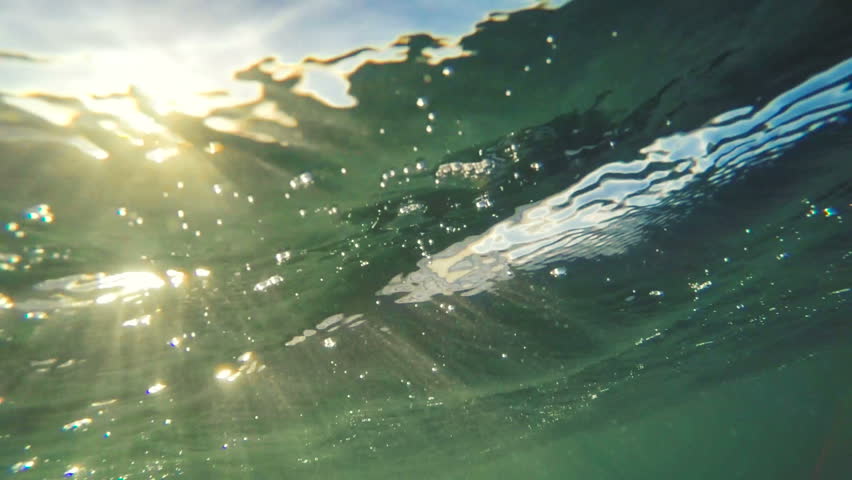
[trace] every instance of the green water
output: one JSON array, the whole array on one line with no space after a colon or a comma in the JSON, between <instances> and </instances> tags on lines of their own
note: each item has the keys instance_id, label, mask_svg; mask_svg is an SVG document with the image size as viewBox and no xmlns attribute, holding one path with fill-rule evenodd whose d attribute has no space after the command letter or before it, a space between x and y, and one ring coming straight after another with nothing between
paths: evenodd
<instances>
[{"instance_id":1,"label":"green water","mask_svg":"<svg viewBox=\"0 0 852 480\"><path fill-rule=\"evenodd\" d=\"M393 44L293 59L284 56L296 43L263 43L286 29L260 21L297 15L286 7L255 1L243 11L249 61L227 57L231 31L218 4L175 27L179 45L170 51L170 23L103 7L104 30L62 24L69 48L40 36L62 13L70 19L83 12L0 6L9 18L28 18L25 31L0 37L0 165L0 396L0 465L14 478L456 478L615 479L701 478L844 479L852 473L852 319L850 113L852 109L852 12L846 2L629 2L580 0L493 14L455 40L423 29L452 17L436 3ZM224 101L234 92L201 87L220 57L227 81L257 90L256 97L194 111L164 104L187 98L178 87L199 82L200 102ZM94 88L126 71L100 68L110 30L128 36L121 62L139 59L138 84ZM354 35L361 20L338 20L330 10L324 23L302 25L303 34ZM164 69L148 58L158 47L174 55L200 38L205 49ZM358 15L397 15L402 5L357 8ZM276 62L297 62L286 76Z\"/></svg>"}]
</instances>

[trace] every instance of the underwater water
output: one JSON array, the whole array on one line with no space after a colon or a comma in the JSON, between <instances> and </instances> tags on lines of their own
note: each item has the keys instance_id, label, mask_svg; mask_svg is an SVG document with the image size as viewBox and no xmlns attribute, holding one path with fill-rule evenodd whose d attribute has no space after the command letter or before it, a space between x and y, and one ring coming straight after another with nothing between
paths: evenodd
<instances>
[{"instance_id":1,"label":"underwater water","mask_svg":"<svg viewBox=\"0 0 852 480\"><path fill-rule=\"evenodd\" d=\"M624 479L694 478L846 479L852 475L852 135L852 3L844 1L575 1L536 5L521 2L317 4L253 1L241 6L187 1L148 5L32 2L0 5L0 390L0 466L10 478L166 479L372 478L487 479Z\"/></svg>"}]
</instances>

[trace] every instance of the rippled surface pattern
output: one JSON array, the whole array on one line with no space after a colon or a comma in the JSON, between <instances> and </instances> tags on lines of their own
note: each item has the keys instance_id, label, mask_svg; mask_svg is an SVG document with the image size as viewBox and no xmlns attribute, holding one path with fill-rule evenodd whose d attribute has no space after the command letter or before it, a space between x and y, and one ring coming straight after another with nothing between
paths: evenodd
<instances>
[{"instance_id":1,"label":"rippled surface pattern","mask_svg":"<svg viewBox=\"0 0 852 480\"><path fill-rule=\"evenodd\" d=\"M446 250L420 261L418 271L385 287L380 293L410 292L397 301L408 303L428 300L432 295L472 294L481 292L496 279L507 279L516 268L539 269L556 260L622 254L633 243L641 239L641 229L670 217L673 209L689 209L688 203L699 203L698 198L678 198L678 194L700 182L714 188L734 179L741 170L778 158L784 151L825 125L842 121L839 115L852 109L852 63L850 59L784 93L753 114L752 107L744 107L723 113L703 128L660 138L638 152L645 155L641 160L608 163L592 171L566 190L524 208L510 219L498 223L481 236L452 246Z\"/></svg>"},{"instance_id":2,"label":"rippled surface pattern","mask_svg":"<svg viewBox=\"0 0 852 480\"><path fill-rule=\"evenodd\" d=\"M0 465L11 478L167 479L371 478L637 478L849 478L852 471L852 308L852 159L852 5L842 1L720 2L677 1L459 2L169 2L75 2L0 3Z\"/></svg>"}]
</instances>

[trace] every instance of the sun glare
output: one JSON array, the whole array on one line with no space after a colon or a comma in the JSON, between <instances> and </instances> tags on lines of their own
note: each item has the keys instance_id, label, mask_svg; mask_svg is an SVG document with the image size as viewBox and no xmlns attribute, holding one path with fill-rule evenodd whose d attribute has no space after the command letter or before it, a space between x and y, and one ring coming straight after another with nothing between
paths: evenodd
<instances>
[{"instance_id":1,"label":"sun glare","mask_svg":"<svg viewBox=\"0 0 852 480\"><path fill-rule=\"evenodd\" d=\"M114 93L126 91L131 86L144 96L154 110L161 115L176 112L197 116L205 116L215 109L220 107L253 100L260 96L260 87L252 82L239 82L227 78L227 68L208 73L202 65L195 65L191 59L178 57L165 51L152 48L130 50L112 50L95 53L87 57L95 75L88 87L97 91ZM218 92L211 96L210 91Z\"/></svg>"}]
</instances>

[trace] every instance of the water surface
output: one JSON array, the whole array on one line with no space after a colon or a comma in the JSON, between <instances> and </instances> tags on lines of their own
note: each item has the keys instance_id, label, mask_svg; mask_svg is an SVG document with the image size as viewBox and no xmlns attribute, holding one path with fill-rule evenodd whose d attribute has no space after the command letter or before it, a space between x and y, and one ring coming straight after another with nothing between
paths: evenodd
<instances>
[{"instance_id":1,"label":"water surface","mask_svg":"<svg viewBox=\"0 0 852 480\"><path fill-rule=\"evenodd\" d=\"M5 6L0 47L0 356L0 462L11 476L100 478L846 478L852 468L852 394L850 387L850 262L852 46L846 2L630 2L577 0L561 4L383 5L354 7L251 4L238 10L222 5L105 6L95 21L80 1L51 12L47 5Z\"/></svg>"}]
</instances>

